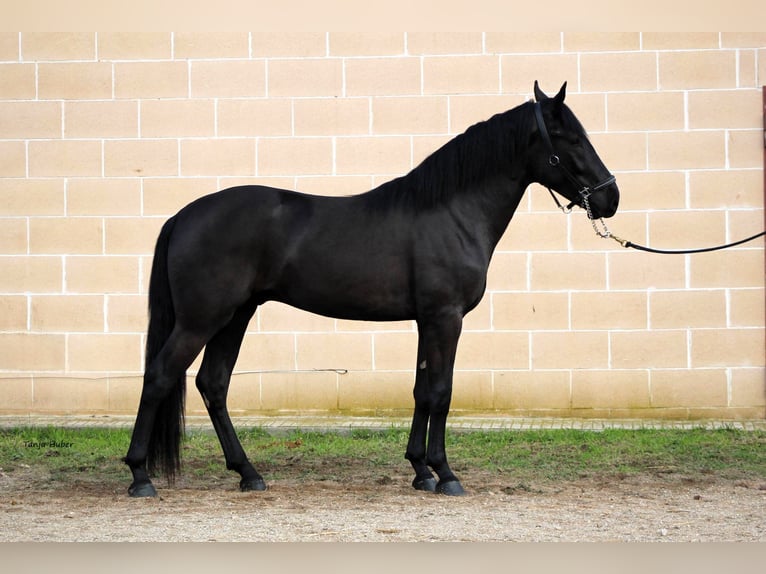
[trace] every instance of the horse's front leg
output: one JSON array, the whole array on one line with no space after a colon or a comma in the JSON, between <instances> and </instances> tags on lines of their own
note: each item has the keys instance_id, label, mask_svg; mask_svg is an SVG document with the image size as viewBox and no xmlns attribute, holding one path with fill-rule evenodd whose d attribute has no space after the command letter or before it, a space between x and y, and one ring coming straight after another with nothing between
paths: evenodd
<instances>
[{"instance_id":1,"label":"horse's front leg","mask_svg":"<svg viewBox=\"0 0 766 574\"><path fill-rule=\"evenodd\" d=\"M423 335L419 334L419 338L414 392L415 408L405 458L410 461L416 474L412 484L415 489L419 490L435 492L437 483L428 467L426 457L426 446L430 411L429 388L427 372L427 366L426 349Z\"/></svg>"},{"instance_id":2,"label":"horse's front leg","mask_svg":"<svg viewBox=\"0 0 766 574\"><path fill-rule=\"evenodd\" d=\"M466 494L459 481L448 464L445 445L446 422L451 402L453 374L457 345L462 325L462 315L450 315L425 326L425 334L429 407L430 419L426 459L427 463L440 478L435 491L442 494L457 496Z\"/></svg>"}]
</instances>

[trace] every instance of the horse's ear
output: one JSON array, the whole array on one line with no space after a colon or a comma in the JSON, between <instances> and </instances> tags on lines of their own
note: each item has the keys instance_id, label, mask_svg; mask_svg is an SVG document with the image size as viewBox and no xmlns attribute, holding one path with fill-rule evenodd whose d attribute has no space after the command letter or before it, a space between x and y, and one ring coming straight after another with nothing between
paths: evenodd
<instances>
[{"instance_id":1,"label":"horse's ear","mask_svg":"<svg viewBox=\"0 0 766 574\"><path fill-rule=\"evenodd\" d=\"M565 81L562 86L558 93L554 98L554 101L558 107L559 106L563 103L566 95L566 90L567 82Z\"/></svg>"},{"instance_id":2,"label":"horse's ear","mask_svg":"<svg viewBox=\"0 0 766 574\"><path fill-rule=\"evenodd\" d=\"M534 90L535 100L538 102L548 99L548 97L540 88L537 80L535 80L534 86Z\"/></svg>"}]
</instances>

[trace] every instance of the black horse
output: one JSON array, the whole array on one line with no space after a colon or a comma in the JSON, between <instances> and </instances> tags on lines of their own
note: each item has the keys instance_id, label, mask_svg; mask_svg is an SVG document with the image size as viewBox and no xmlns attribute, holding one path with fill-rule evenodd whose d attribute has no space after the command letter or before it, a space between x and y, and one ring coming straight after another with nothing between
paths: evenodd
<instances>
[{"instance_id":1,"label":"black horse","mask_svg":"<svg viewBox=\"0 0 766 574\"><path fill-rule=\"evenodd\" d=\"M225 404L230 379L246 328L258 305L271 299L322 315L345 319L382 321L415 320L419 331L414 390L415 408L406 454L415 471L414 488L457 496L465 492L449 466L445 450L445 426L451 399L454 363L463 317L477 305L484 294L490 258L530 183L539 182L587 210L590 218L610 217L618 210L619 194L615 181L592 147L581 124L564 102L566 82L554 98L548 97L534 84L535 102L528 102L473 126L444 145L408 174L360 195L344 197L320 197L260 186L236 187L205 196L189 204L164 224L156 244L149 290L149 320L143 388L131 443L125 460L133 474L130 496L156 496L149 474L161 470L171 482L180 468L179 448L184 422L185 373L202 348L206 349L196 382L224 451L227 468L239 472L241 490L265 490L264 480L250 463L236 435Z\"/></svg>"}]
</instances>

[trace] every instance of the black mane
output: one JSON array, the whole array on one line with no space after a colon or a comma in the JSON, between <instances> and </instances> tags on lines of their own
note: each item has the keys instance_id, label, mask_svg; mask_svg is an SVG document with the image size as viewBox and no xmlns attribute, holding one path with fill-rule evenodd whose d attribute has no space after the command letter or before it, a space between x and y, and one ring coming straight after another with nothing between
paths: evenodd
<instances>
[{"instance_id":1,"label":"black mane","mask_svg":"<svg viewBox=\"0 0 766 574\"><path fill-rule=\"evenodd\" d=\"M451 197L480 183L501 174L511 174L511 159L519 155L526 143L534 121L533 104L528 102L510 110L495 115L470 127L427 157L416 167L407 174L385 183L364 194L371 208L384 210L389 207L395 206L418 210L428 209L445 202Z\"/></svg>"}]
</instances>

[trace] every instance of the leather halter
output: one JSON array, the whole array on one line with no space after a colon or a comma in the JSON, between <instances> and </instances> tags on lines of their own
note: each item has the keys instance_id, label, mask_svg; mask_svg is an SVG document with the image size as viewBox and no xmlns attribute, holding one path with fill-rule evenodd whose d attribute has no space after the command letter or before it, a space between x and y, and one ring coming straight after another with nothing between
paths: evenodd
<instances>
[{"instance_id":1,"label":"leather halter","mask_svg":"<svg viewBox=\"0 0 766 574\"><path fill-rule=\"evenodd\" d=\"M561 163L560 158L555 151L543 117L541 106L539 102L535 102L534 106L537 125L543 139L550 153L548 161L549 165L562 171L569 181L574 184L578 191L582 204L572 201L565 209L559 202L550 187L546 186L560 209L566 213L570 212L573 206L580 205L586 209L589 219L594 219L589 206L589 197L594 193L603 190L614 183L616 179L615 176L610 173L607 178L592 186L588 186L583 184Z\"/></svg>"}]
</instances>

